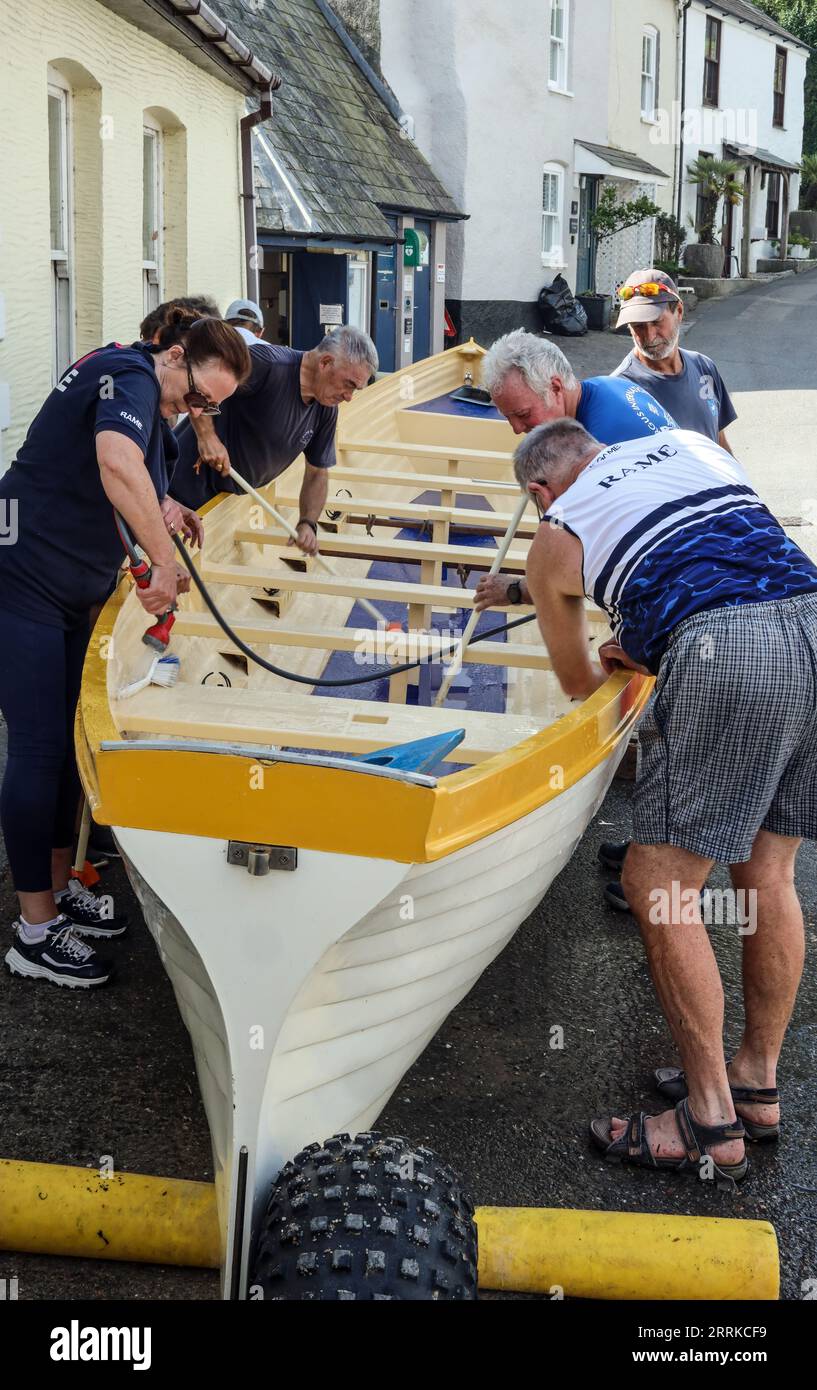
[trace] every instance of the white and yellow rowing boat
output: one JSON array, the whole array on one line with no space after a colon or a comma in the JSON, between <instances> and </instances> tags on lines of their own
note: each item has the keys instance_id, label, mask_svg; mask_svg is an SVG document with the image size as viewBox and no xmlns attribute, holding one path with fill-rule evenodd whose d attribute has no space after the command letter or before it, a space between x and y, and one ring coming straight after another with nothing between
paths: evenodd
<instances>
[{"instance_id":1,"label":"white and yellow rowing boat","mask_svg":"<svg viewBox=\"0 0 817 1390\"><path fill-rule=\"evenodd\" d=\"M225 1294L245 1289L253 1225L282 1163L309 1142L371 1125L414 1060L547 891L602 802L652 684L638 675L616 674L585 705L570 705L558 687L535 625L468 649L464 670L474 676L469 708L432 706L425 670L415 705L410 673L383 682L338 696L286 681L245 660L195 593L182 599L172 642L183 674L174 689L149 688L125 702L116 696L145 663L145 614L126 580L105 607L88 650L76 738L82 777L96 820L112 826L191 1036L213 1147L222 1239ZM369 644L377 665L415 659L433 649L432 615L470 615L474 598L466 576L488 568L520 498L510 465L514 435L494 411L454 407L449 398L479 366L482 350L471 343L380 381L340 411L339 457L320 547L335 571L331 576L286 547L286 537L249 496L222 496L208 510L200 575L236 634L273 664L317 680ZM297 515L298 465L264 493L284 515ZM522 574L537 520L531 511L522 521L503 568ZM430 770L421 758L370 755L428 738L448 761ZM407 631L373 635L359 604L365 601L407 621ZM479 674L498 680L503 708L479 709ZM589 611L591 633L605 631L603 615ZM503 609L494 626L520 614Z\"/></svg>"}]
</instances>

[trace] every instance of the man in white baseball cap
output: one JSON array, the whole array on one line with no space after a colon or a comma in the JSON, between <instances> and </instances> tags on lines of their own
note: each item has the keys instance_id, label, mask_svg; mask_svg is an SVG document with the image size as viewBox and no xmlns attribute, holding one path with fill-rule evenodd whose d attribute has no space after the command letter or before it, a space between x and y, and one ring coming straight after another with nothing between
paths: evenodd
<instances>
[{"instance_id":1,"label":"man in white baseball cap","mask_svg":"<svg viewBox=\"0 0 817 1390\"><path fill-rule=\"evenodd\" d=\"M256 303L248 299L237 299L229 305L224 316L226 322L239 329L245 331L241 334L252 344L263 338L265 327L262 308Z\"/></svg>"}]
</instances>

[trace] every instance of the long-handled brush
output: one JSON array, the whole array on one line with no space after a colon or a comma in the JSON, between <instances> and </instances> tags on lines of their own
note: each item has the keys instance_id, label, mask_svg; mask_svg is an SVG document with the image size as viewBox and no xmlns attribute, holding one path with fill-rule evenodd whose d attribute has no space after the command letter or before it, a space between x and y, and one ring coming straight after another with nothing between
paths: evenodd
<instances>
[{"instance_id":1,"label":"long-handled brush","mask_svg":"<svg viewBox=\"0 0 817 1390\"><path fill-rule=\"evenodd\" d=\"M71 877L80 881L85 888L93 888L100 880L100 876L96 868L88 861L87 854L91 823L91 813L90 804L86 797L83 803L83 808L76 850L75 862L71 869Z\"/></svg>"},{"instance_id":2,"label":"long-handled brush","mask_svg":"<svg viewBox=\"0 0 817 1390\"><path fill-rule=\"evenodd\" d=\"M287 519L280 514L274 506L254 488L231 466L230 475L244 492L248 495L286 531L292 539L297 541L297 531ZM358 601L362 607L374 621L388 630L403 626L388 623L381 612L362 596ZM330 575L335 576L335 570L319 552L314 558L323 570Z\"/></svg>"}]
</instances>

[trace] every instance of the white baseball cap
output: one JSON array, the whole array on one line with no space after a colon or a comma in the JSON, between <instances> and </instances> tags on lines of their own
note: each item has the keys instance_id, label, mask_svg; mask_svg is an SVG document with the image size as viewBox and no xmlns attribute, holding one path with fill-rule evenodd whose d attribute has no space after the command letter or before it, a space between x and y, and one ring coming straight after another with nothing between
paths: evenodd
<instances>
[{"instance_id":1,"label":"white baseball cap","mask_svg":"<svg viewBox=\"0 0 817 1390\"><path fill-rule=\"evenodd\" d=\"M248 323L254 323L260 328L264 327L263 311L258 304L247 299L238 299L230 304L224 315L226 321L238 319Z\"/></svg>"}]
</instances>

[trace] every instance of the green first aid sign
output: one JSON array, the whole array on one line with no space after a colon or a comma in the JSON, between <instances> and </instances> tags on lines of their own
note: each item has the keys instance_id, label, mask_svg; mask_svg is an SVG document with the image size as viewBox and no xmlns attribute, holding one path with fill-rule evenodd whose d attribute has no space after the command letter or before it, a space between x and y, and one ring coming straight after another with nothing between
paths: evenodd
<instances>
[{"instance_id":1,"label":"green first aid sign","mask_svg":"<svg viewBox=\"0 0 817 1390\"><path fill-rule=\"evenodd\" d=\"M404 262L404 266L408 268L419 268L421 261L421 245L418 233L413 229L405 229Z\"/></svg>"}]
</instances>

